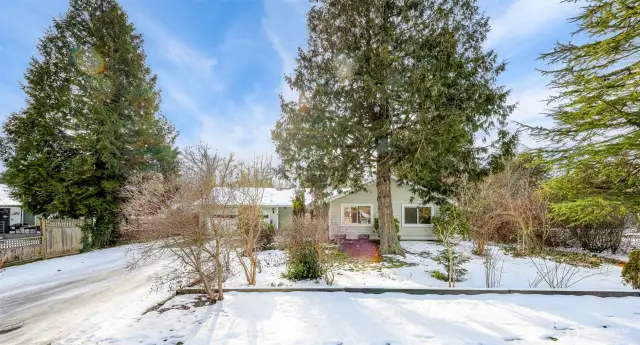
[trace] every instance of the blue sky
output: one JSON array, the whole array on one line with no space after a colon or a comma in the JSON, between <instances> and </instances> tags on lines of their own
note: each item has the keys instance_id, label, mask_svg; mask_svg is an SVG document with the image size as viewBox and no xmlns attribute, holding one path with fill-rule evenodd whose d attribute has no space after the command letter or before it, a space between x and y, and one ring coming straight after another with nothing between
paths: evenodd
<instances>
[{"instance_id":1,"label":"blue sky","mask_svg":"<svg viewBox=\"0 0 640 345\"><path fill-rule=\"evenodd\" d=\"M283 75L293 70L296 49L306 41L305 13L308 5L306 0L120 0L121 4L144 38L149 65L158 76L163 98L162 111L175 125L180 132L178 142L180 146L203 142L223 153L235 152L242 157L250 157L255 154L274 152L269 132L279 115L278 93L284 93L287 99L296 96L283 82ZM546 82L535 69L544 67L544 63L536 60L540 53L549 51L557 40L567 42L574 27L566 22L567 18L576 14L579 5L552 0L481 0L480 5L491 18L492 28L486 47L494 48L510 65L499 81L512 90L511 100L520 104L511 119L530 124L550 124L541 114L546 110L544 101L550 94ZM24 96L19 86L31 55L35 55L38 39L51 23L51 18L66 12L67 0L0 0L0 122L4 122L8 115L24 106ZM523 143L532 146L531 140L524 137Z\"/></svg>"}]
</instances>

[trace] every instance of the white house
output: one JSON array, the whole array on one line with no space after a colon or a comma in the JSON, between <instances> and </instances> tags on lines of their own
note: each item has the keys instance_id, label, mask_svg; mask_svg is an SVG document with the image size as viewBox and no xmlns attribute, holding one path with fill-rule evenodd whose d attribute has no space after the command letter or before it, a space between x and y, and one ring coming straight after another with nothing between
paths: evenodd
<instances>
[{"instance_id":1,"label":"white house","mask_svg":"<svg viewBox=\"0 0 640 345\"><path fill-rule=\"evenodd\" d=\"M260 205L264 217L266 222L273 224L275 228L280 228L291 224L293 216L293 201L295 194L295 189L265 188L259 188L255 187L230 189L222 187L218 187L213 189L214 198L227 200L219 203L229 207L220 216L227 218L234 219L237 215L239 208L244 205L253 204Z\"/></svg>"},{"instance_id":2,"label":"white house","mask_svg":"<svg viewBox=\"0 0 640 345\"><path fill-rule=\"evenodd\" d=\"M368 190L352 193L346 192L329 198L329 228L331 237L346 235L346 239L356 239L362 236L377 239L377 235L374 231L374 221L378 217L377 192L374 180L367 184ZM438 206L431 204L420 204L420 198L412 193L406 186L397 186L397 178L392 178L391 187L391 193L393 212L394 217L398 220L400 225L399 234L402 240L435 240L436 236L433 233L432 217L439 214Z\"/></svg>"}]
</instances>

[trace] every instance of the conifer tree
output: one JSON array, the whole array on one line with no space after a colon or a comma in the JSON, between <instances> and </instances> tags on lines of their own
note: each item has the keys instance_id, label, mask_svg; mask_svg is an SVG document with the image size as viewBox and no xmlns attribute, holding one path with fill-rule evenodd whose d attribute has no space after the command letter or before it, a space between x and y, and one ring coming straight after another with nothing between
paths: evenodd
<instances>
[{"instance_id":1,"label":"conifer tree","mask_svg":"<svg viewBox=\"0 0 640 345\"><path fill-rule=\"evenodd\" d=\"M442 201L453 193L458 179L464 175L479 176L490 167L486 159L511 150L515 138L504 130L505 122L513 107L506 103L508 92L496 84L496 78L505 68L505 64L498 61L496 53L482 49L490 26L487 19L473 0L314 0L308 15L308 49L299 49L295 73L285 78L291 88L300 92L300 101L281 101L281 116L272 133L284 169L314 189L348 187L355 191L364 189L368 180L375 176L381 247L381 253L401 253L401 248L394 228L391 198L391 175L395 174L402 183L409 182L412 189L425 200ZM498 129L498 141L476 146L476 134ZM502 150L491 151L492 145Z\"/></svg>"},{"instance_id":2,"label":"conifer tree","mask_svg":"<svg viewBox=\"0 0 640 345\"><path fill-rule=\"evenodd\" d=\"M576 197L571 200L580 202L581 198L607 200L614 203L622 203L629 209L639 210L640 200L640 3L636 0L587 0L578 15L568 20L579 27L574 34L582 43L558 43L551 52L543 54L541 58L556 68L543 71L544 75L552 77L551 87L558 92L548 101L552 106L549 116L554 122L552 129L534 128L534 134L551 145L541 149L559 171L578 184L567 184L568 188L575 190Z\"/></svg>"},{"instance_id":3,"label":"conifer tree","mask_svg":"<svg viewBox=\"0 0 640 345\"><path fill-rule=\"evenodd\" d=\"M2 141L2 156L6 169L4 177L14 194L29 211L37 214L92 218L96 220L92 236L95 247L105 246L116 240L120 220L121 189L129 173L135 170L154 170L166 175L177 173L177 151L174 145L176 133L170 123L159 113L160 95L156 87L157 79L146 64L142 38L116 0L70 0L69 9L64 15L54 20L37 46L39 55L32 58L22 87L27 97L27 107L10 116L4 126L5 135Z\"/></svg>"}]
</instances>

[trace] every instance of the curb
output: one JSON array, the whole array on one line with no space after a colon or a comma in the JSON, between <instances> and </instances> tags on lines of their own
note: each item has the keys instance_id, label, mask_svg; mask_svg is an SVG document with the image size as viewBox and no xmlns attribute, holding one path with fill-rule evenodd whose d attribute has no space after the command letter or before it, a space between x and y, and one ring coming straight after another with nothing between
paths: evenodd
<instances>
[{"instance_id":1,"label":"curb","mask_svg":"<svg viewBox=\"0 0 640 345\"><path fill-rule=\"evenodd\" d=\"M399 293L414 295L470 295L493 294L512 294L545 295L583 296L608 297L640 297L640 291L609 291L569 290L543 290L509 289L471 289L411 288L381 288L359 287L319 287L315 288L226 288L222 290L225 292L257 293L288 292L341 292L370 294ZM194 288L187 288L176 290L176 295L193 294L205 294L204 289Z\"/></svg>"}]
</instances>

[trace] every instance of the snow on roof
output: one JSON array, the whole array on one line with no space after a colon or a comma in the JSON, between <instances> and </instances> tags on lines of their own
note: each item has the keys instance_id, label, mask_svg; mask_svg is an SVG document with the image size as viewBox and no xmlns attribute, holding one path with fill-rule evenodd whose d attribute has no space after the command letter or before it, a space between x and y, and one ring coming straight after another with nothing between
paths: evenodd
<instances>
[{"instance_id":1,"label":"snow on roof","mask_svg":"<svg viewBox=\"0 0 640 345\"><path fill-rule=\"evenodd\" d=\"M235 202L233 203L240 205L248 203L250 201L243 201L250 199L261 198L260 205L267 206L292 206L295 193L295 189L291 188L287 189L267 188L259 188L240 188L233 190ZM214 187L214 194L217 191L222 192L219 194L225 194L230 190L224 187Z\"/></svg>"},{"instance_id":2,"label":"snow on roof","mask_svg":"<svg viewBox=\"0 0 640 345\"><path fill-rule=\"evenodd\" d=\"M21 203L11 197L8 186L4 184L0 184L0 205L5 206L21 206Z\"/></svg>"}]
</instances>

